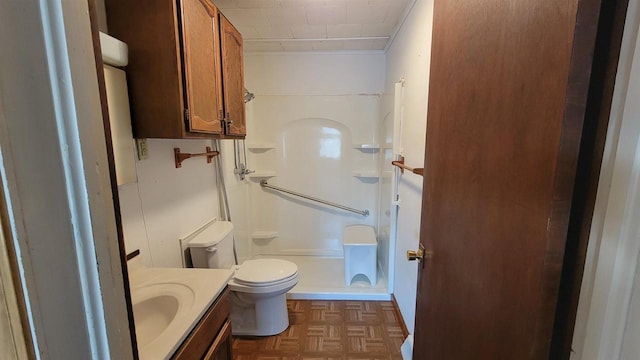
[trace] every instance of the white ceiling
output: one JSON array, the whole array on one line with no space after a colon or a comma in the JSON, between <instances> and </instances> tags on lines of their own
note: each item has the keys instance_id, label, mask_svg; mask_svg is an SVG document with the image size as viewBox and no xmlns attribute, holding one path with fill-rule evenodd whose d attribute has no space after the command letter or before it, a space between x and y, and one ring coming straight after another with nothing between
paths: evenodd
<instances>
[{"instance_id":1,"label":"white ceiling","mask_svg":"<svg viewBox=\"0 0 640 360\"><path fill-rule=\"evenodd\" d=\"M289 51L383 50L402 18L409 0L212 0L219 9L242 34L244 41L244 49L248 52Z\"/></svg>"}]
</instances>

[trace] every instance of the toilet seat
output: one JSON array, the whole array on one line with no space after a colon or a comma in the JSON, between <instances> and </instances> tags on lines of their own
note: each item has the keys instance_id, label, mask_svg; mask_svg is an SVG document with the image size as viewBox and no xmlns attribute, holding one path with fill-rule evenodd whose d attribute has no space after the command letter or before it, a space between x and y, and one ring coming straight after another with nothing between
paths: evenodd
<instances>
[{"instance_id":1,"label":"toilet seat","mask_svg":"<svg viewBox=\"0 0 640 360\"><path fill-rule=\"evenodd\" d=\"M279 285L279 284L291 281L295 276L296 279L298 274L296 271L296 273L283 279L271 282L261 283L248 283L237 279L233 279L236 284L247 286L258 287L262 287L275 285Z\"/></svg>"},{"instance_id":2,"label":"toilet seat","mask_svg":"<svg viewBox=\"0 0 640 360\"><path fill-rule=\"evenodd\" d=\"M289 261L277 259L256 259L252 260L247 260L239 266L233 277L238 281L248 285L253 284L258 285L276 282L292 276L297 272L297 265Z\"/></svg>"},{"instance_id":3,"label":"toilet seat","mask_svg":"<svg viewBox=\"0 0 640 360\"><path fill-rule=\"evenodd\" d=\"M298 281L298 273L296 264L289 261L277 259L258 259L254 260L248 260L239 266L235 267L234 278L230 280L229 285L232 291L236 291L250 293L266 293L278 291L295 285Z\"/></svg>"},{"instance_id":4,"label":"toilet seat","mask_svg":"<svg viewBox=\"0 0 640 360\"><path fill-rule=\"evenodd\" d=\"M270 284L263 286L247 285L239 283L232 279L229 281L228 285L231 291L242 292L240 293L262 294L266 294L277 293L283 291L288 291L296 285L298 281L298 276L296 273L294 277L289 278L284 281L274 284Z\"/></svg>"}]
</instances>

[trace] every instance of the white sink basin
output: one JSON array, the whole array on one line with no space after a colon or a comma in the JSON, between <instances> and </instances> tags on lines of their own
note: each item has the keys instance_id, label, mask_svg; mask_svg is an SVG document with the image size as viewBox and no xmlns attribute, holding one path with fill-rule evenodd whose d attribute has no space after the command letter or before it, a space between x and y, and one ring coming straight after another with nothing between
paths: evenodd
<instances>
[{"instance_id":1,"label":"white sink basin","mask_svg":"<svg viewBox=\"0 0 640 360\"><path fill-rule=\"evenodd\" d=\"M135 326L137 333L137 339L139 347L144 347L163 333L176 318L180 310L180 315L193 306L194 294L192 289L182 284L170 283L160 283L137 288L132 297Z\"/></svg>"},{"instance_id":2,"label":"white sink basin","mask_svg":"<svg viewBox=\"0 0 640 360\"><path fill-rule=\"evenodd\" d=\"M129 276L131 288L131 296L139 357L141 360L150 359L166 359L170 358L225 287L232 274L231 270L200 269L151 268L142 268L130 269Z\"/></svg>"}]
</instances>

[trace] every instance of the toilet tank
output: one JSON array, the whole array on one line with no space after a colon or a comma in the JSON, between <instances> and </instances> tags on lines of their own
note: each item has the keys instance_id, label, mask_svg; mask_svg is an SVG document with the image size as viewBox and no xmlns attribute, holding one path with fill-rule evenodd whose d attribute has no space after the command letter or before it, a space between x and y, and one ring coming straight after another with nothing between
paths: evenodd
<instances>
[{"instance_id":1,"label":"toilet tank","mask_svg":"<svg viewBox=\"0 0 640 360\"><path fill-rule=\"evenodd\" d=\"M203 228L199 233L195 234L188 244L192 260L193 266L197 268L228 269L235 265L233 250L233 223L226 221L214 221Z\"/></svg>"}]
</instances>

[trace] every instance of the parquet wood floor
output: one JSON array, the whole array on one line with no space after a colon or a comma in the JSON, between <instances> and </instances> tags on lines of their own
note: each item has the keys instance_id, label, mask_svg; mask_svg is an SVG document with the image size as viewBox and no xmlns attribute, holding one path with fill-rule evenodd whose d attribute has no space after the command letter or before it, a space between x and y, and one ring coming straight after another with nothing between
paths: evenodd
<instances>
[{"instance_id":1,"label":"parquet wood floor","mask_svg":"<svg viewBox=\"0 0 640 360\"><path fill-rule=\"evenodd\" d=\"M331 301L309 300L288 300L287 304L289 312L290 324L289 328L279 335L267 337L233 337L234 360L339 360L354 359L363 360L367 359L374 360L383 359L401 360L400 346L404 340L400 323L391 301Z\"/></svg>"}]
</instances>

